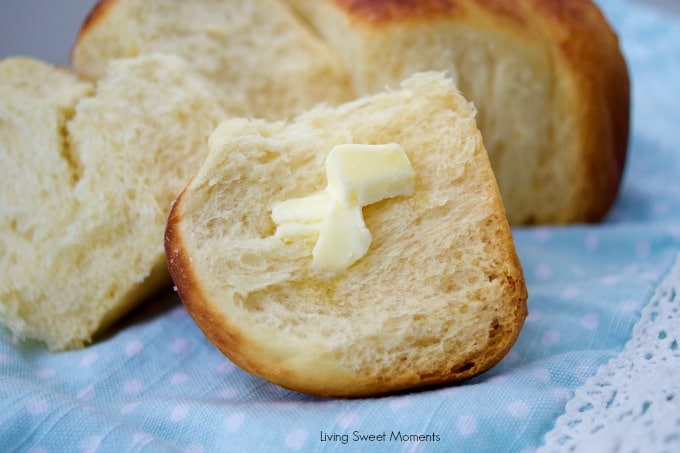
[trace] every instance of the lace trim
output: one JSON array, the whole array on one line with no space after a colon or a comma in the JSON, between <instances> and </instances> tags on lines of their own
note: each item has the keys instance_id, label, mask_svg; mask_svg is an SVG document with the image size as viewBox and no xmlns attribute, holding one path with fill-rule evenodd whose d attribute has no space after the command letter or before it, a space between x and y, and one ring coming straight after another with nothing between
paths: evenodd
<instances>
[{"instance_id":1,"label":"lace trim","mask_svg":"<svg viewBox=\"0 0 680 453\"><path fill-rule=\"evenodd\" d=\"M632 337L620 354L598 369L597 373L576 390L574 398L568 403L564 414L557 419L555 427L546 436L544 445L538 452L574 451L623 452L680 452L680 253L671 270L641 313L641 318L635 325Z\"/></svg>"}]
</instances>

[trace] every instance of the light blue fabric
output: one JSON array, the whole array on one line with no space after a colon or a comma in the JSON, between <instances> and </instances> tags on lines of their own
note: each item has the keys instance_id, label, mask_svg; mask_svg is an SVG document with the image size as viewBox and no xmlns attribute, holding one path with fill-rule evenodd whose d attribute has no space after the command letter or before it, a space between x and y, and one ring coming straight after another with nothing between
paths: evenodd
<instances>
[{"instance_id":1,"label":"light blue fabric","mask_svg":"<svg viewBox=\"0 0 680 453\"><path fill-rule=\"evenodd\" d=\"M0 450L44 452L225 451L413 451L510 452L531 451L540 445L578 386L624 346L642 309L671 265L680 247L680 19L625 0L600 0L600 4L619 33L633 79L633 116L629 158L619 201L604 224L588 226L517 228L513 232L529 286L529 316L515 347L496 368L462 385L368 400L322 400L284 390L239 370L214 349L187 315L173 294L129 318L108 337L82 350L52 354L38 344L16 344L6 330L0 330ZM411 440L394 439L398 433ZM418 441L408 436L423 435Z\"/></svg>"}]
</instances>

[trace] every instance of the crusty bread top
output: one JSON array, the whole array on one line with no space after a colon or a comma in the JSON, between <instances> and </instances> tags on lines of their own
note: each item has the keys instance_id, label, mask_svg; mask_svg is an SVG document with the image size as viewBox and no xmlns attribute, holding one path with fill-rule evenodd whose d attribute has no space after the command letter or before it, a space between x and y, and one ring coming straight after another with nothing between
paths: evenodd
<instances>
[{"instance_id":1,"label":"crusty bread top","mask_svg":"<svg viewBox=\"0 0 680 453\"><path fill-rule=\"evenodd\" d=\"M333 3L340 9L347 11L352 17L361 22L369 22L373 24L383 23L388 24L396 21L403 22L459 17L469 14L471 8L483 8L502 18L522 23L523 19L514 1L504 0L449 0L445 1L435 0L404 1L399 0L331 0L327 3ZM293 4L298 0L287 0Z\"/></svg>"},{"instance_id":2,"label":"crusty bread top","mask_svg":"<svg viewBox=\"0 0 680 453\"><path fill-rule=\"evenodd\" d=\"M466 97L475 103L479 111L479 122L511 223L565 223L601 220L616 198L626 156L629 124L629 85L628 72L616 35L595 3L589 0L462 0L405 2L397 0L286 0L312 25L343 62L357 93L364 94L379 91L386 85L393 86L409 74L425 70L447 70Z\"/></svg>"},{"instance_id":3,"label":"crusty bread top","mask_svg":"<svg viewBox=\"0 0 680 453\"><path fill-rule=\"evenodd\" d=\"M513 345L526 314L526 288L501 200L474 117L474 110L441 73L426 73L413 76L398 89L362 98L336 108L318 107L288 123L233 119L222 123L210 137L208 157L198 173L178 199L171 212L166 231L168 265L179 294L190 313L210 340L241 367L283 386L317 395L352 396L370 395L464 379L492 367ZM349 143L401 143L416 173L415 195L382 201L364 208L365 221L374 238L367 254L346 270L331 275L311 265L312 238L285 245L275 237L270 212L271 203L308 194L325 187L323 161L334 144Z\"/></svg>"}]
</instances>

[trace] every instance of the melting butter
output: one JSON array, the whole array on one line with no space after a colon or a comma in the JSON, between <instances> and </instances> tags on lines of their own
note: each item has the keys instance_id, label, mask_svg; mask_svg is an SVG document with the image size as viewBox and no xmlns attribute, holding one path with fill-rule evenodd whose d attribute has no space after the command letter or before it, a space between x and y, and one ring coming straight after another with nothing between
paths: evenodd
<instances>
[{"instance_id":1,"label":"melting butter","mask_svg":"<svg viewBox=\"0 0 680 453\"><path fill-rule=\"evenodd\" d=\"M325 270L336 271L349 267L367 253L372 239L371 234L363 220L362 207L388 198L413 194L415 189L415 174L407 155L398 143L376 145L358 144L344 144L335 146L325 160L327 183L325 190L303 197L277 202L272 205L272 219L277 226L275 235L283 241L291 241L300 236L319 234L312 253L313 265Z\"/></svg>"}]
</instances>

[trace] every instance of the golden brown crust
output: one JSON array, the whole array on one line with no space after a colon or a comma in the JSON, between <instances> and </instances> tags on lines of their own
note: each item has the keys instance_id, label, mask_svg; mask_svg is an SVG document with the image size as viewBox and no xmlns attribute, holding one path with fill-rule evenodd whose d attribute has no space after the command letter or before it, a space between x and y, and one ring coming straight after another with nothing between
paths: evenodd
<instances>
[{"instance_id":1,"label":"golden brown crust","mask_svg":"<svg viewBox=\"0 0 680 453\"><path fill-rule=\"evenodd\" d=\"M556 0L526 0L528 8L540 17L547 42L552 43L552 52L557 74L570 80L575 93L564 93L563 99L578 101L571 105L580 109L580 122L574 133L581 133L583 171L582 176L583 183L577 197L579 204L568 207L570 214L563 222L578 221L596 222L603 218L615 200L619 188L627 154L630 114L630 84L627 66L619 45L618 38L599 8L591 0L579 0L568 2Z\"/></svg>"},{"instance_id":2,"label":"golden brown crust","mask_svg":"<svg viewBox=\"0 0 680 453\"><path fill-rule=\"evenodd\" d=\"M350 16L363 20L374 22L385 22L400 21L418 19L426 19L443 15L452 16L460 13L461 2L457 0L391 0L383 1L361 0L333 0L339 8L348 12Z\"/></svg>"},{"instance_id":3,"label":"golden brown crust","mask_svg":"<svg viewBox=\"0 0 680 453\"><path fill-rule=\"evenodd\" d=\"M100 22L102 22L109 12L118 2L118 0L99 0L93 7L81 26L74 45L71 51L72 54L74 49L77 47L85 35L87 35L90 31L98 26Z\"/></svg>"},{"instance_id":4,"label":"golden brown crust","mask_svg":"<svg viewBox=\"0 0 680 453\"><path fill-rule=\"evenodd\" d=\"M590 0L575 0L567 2L560 0L425 0L325 0L344 14L351 23L378 34L390 25L408 26L446 21L476 24L495 30L503 29L506 33L544 43L546 51L554 64L555 77L563 79L559 87L566 90L555 92L556 114L570 114L577 121L572 134L580 141L575 151L582 166L573 177L574 195L554 219L533 219L539 223L595 222L602 219L615 201L620 185L627 152L630 115L630 83L626 62L620 49L617 36L596 4Z\"/></svg>"},{"instance_id":5,"label":"golden brown crust","mask_svg":"<svg viewBox=\"0 0 680 453\"><path fill-rule=\"evenodd\" d=\"M486 10L490 13L521 24L524 23L524 18L518 11L515 5L511 2L500 0L380 0L331 0L338 8L347 12L354 20L371 22L375 25L380 23L411 22L416 21L449 19L466 16L479 8Z\"/></svg>"}]
</instances>

